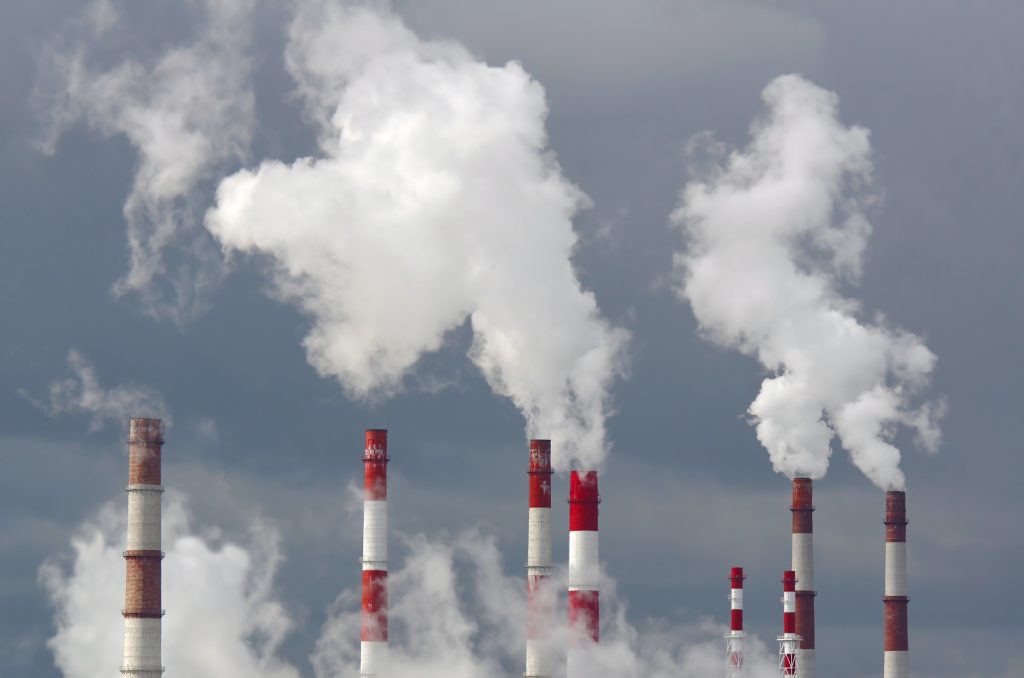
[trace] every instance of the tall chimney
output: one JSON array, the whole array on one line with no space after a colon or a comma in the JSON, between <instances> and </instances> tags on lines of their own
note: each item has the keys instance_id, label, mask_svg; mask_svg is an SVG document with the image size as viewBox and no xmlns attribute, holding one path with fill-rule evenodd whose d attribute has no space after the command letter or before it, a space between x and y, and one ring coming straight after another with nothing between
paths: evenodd
<instances>
[{"instance_id":1,"label":"tall chimney","mask_svg":"<svg viewBox=\"0 0 1024 678\"><path fill-rule=\"evenodd\" d=\"M578 635L589 639L595 643L599 641L600 614L599 609L598 508L600 502L597 471L572 471L570 476L569 511L570 526L568 588L568 617L570 628L575 629ZM569 651L569 676L573 677L573 650Z\"/></svg>"},{"instance_id":2,"label":"tall chimney","mask_svg":"<svg viewBox=\"0 0 1024 678\"><path fill-rule=\"evenodd\" d=\"M388 452L387 429L369 429L365 431L364 472L364 511L362 573L362 600L360 676L370 678L386 675L388 642L387 593L388 557L387 544L387 474Z\"/></svg>"},{"instance_id":3,"label":"tall chimney","mask_svg":"<svg viewBox=\"0 0 1024 678\"><path fill-rule=\"evenodd\" d=\"M163 441L163 422L158 419L132 418L129 422L129 458L127 547L123 554L126 564L125 605L123 610L124 628L122 675L134 678L159 678L163 672L161 653L161 619L164 613L161 607L161 497L163 490L161 482L161 454Z\"/></svg>"},{"instance_id":4,"label":"tall chimney","mask_svg":"<svg viewBox=\"0 0 1024 678\"><path fill-rule=\"evenodd\" d=\"M813 563L813 484L810 478L798 477L793 479L792 488L792 567L796 575L796 632L801 638L798 654L799 669L801 678L815 678L816 673L815 652L814 603L815 599Z\"/></svg>"},{"instance_id":5,"label":"tall chimney","mask_svg":"<svg viewBox=\"0 0 1024 678\"><path fill-rule=\"evenodd\" d=\"M908 646L906 548L906 499L904 491L887 491L886 496L886 510L885 579L884 600L885 614L884 661L883 678L909 678L909 657Z\"/></svg>"},{"instance_id":6,"label":"tall chimney","mask_svg":"<svg viewBox=\"0 0 1024 678\"><path fill-rule=\"evenodd\" d=\"M742 567L733 567L730 574L731 590L730 600L731 604L731 628L730 633L726 635L727 655L727 676L740 676L743 670L744 662L744 644L746 636L744 632L743 621L743 582L745 578Z\"/></svg>"},{"instance_id":7,"label":"tall chimney","mask_svg":"<svg viewBox=\"0 0 1024 678\"><path fill-rule=\"evenodd\" d=\"M547 628L551 618L551 605L547 598L550 594L547 584L552 568L551 525L551 480L552 476L550 440L534 439L529 442L529 507L528 530L527 579L528 602L526 654L524 678L549 678L553 671Z\"/></svg>"},{"instance_id":8,"label":"tall chimney","mask_svg":"<svg viewBox=\"0 0 1024 678\"><path fill-rule=\"evenodd\" d=\"M782 676L791 676L798 675L798 651L800 638L796 631L796 586L797 580L795 571L785 571L782 581L784 593L783 597L784 613L784 632L778 639L780 644L779 657L779 668Z\"/></svg>"}]
</instances>

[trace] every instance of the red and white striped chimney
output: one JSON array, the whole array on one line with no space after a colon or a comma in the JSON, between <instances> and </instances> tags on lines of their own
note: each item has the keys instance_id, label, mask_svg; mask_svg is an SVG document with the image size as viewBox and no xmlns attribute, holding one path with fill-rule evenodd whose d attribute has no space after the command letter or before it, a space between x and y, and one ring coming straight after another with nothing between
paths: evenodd
<instances>
[{"instance_id":1,"label":"red and white striped chimney","mask_svg":"<svg viewBox=\"0 0 1024 678\"><path fill-rule=\"evenodd\" d=\"M727 676L738 676L742 674L744 663L744 645L746 636L744 632L743 621L743 582L745 578L742 567L732 567L730 575L731 589L730 601L731 605L731 628L730 633L726 635L727 655Z\"/></svg>"},{"instance_id":2,"label":"red and white striped chimney","mask_svg":"<svg viewBox=\"0 0 1024 678\"><path fill-rule=\"evenodd\" d=\"M598 505L600 501L597 471L572 471L570 476L569 517L570 526L568 588L568 617L570 626L581 636L595 642L599 641L600 614L599 603ZM572 651L570 651L570 677L572 666Z\"/></svg>"},{"instance_id":3,"label":"red and white striped chimney","mask_svg":"<svg viewBox=\"0 0 1024 678\"><path fill-rule=\"evenodd\" d=\"M526 654L524 678L548 678L552 675L553 667L548 644L550 640L547 632L551 617L552 602L547 599L552 593L547 585L552 568L551 523L551 482L552 476L550 440L534 439L529 442L529 507L528 530L527 579L528 602Z\"/></svg>"},{"instance_id":4,"label":"red and white striped chimney","mask_svg":"<svg viewBox=\"0 0 1024 678\"><path fill-rule=\"evenodd\" d=\"M163 672L161 653L161 619L164 612L161 606L161 497L163 490L161 478L161 454L163 441L163 423L159 419L133 418L129 420L129 460L127 545L124 554L126 565L123 659L121 670L122 675L137 678L159 678Z\"/></svg>"},{"instance_id":5,"label":"red and white striped chimney","mask_svg":"<svg viewBox=\"0 0 1024 678\"><path fill-rule=\"evenodd\" d=\"M800 638L796 631L796 586L797 580L795 571L790 570L784 572L783 580L784 632L778 639L780 644L779 657L779 668L782 676L791 676L798 675L798 652Z\"/></svg>"},{"instance_id":6,"label":"red and white striped chimney","mask_svg":"<svg viewBox=\"0 0 1024 678\"><path fill-rule=\"evenodd\" d=\"M815 652L814 605L815 601L813 559L813 484L811 478L797 477L792 481L792 567L796 575L796 633L801 637L798 661L801 678L815 678L816 672Z\"/></svg>"},{"instance_id":7,"label":"red and white striped chimney","mask_svg":"<svg viewBox=\"0 0 1024 678\"><path fill-rule=\"evenodd\" d=\"M905 491L887 491L886 499L885 587L884 591L885 623L883 678L909 678L909 664L907 611L908 599L907 595L906 508Z\"/></svg>"},{"instance_id":8,"label":"red and white striped chimney","mask_svg":"<svg viewBox=\"0 0 1024 678\"><path fill-rule=\"evenodd\" d=\"M388 643L387 590L388 559L387 540L387 480L388 446L387 429L369 429L365 431L364 472L364 515L363 536L361 642L360 676L370 678L386 675Z\"/></svg>"}]
</instances>

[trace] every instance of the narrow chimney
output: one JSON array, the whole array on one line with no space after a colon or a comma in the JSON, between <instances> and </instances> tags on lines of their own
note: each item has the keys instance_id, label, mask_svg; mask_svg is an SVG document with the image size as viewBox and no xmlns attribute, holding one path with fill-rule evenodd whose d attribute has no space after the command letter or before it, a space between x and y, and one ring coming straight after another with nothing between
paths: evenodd
<instances>
[{"instance_id":1,"label":"narrow chimney","mask_svg":"<svg viewBox=\"0 0 1024 678\"><path fill-rule=\"evenodd\" d=\"M156 419L133 418L129 422L129 458L127 547L123 555L126 563L125 605L123 610L124 632L122 675L134 678L159 678L163 672L161 653L161 619L164 613L161 607L161 497L163 490L161 482L161 453L164 440L162 420Z\"/></svg>"},{"instance_id":2,"label":"narrow chimney","mask_svg":"<svg viewBox=\"0 0 1024 678\"><path fill-rule=\"evenodd\" d=\"M598 473L594 471L572 471L570 477L569 508L570 535L569 548L568 597L568 617L570 628L574 629L578 636L598 643L600 622L599 603L598 506L600 500L598 486ZM569 677L573 676L572 666L573 652L570 648L569 657Z\"/></svg>"},{"instance_id":3,"label":"narrow chimney","mask_svg":"<svg viewBox=\"0 0 1024 678\"><path fill-rule=\"evenodd\" d=\"M526 655L524 677L529 678L550 678L553 670L547 630L551 617L551 601L547 600L551 593L547 584L552 568L551 527L551 480L552 476L550 440L534 439L529 442L529 499L527 577L527 591L528 595Z\"/></svg>"},{"instance_id":4,"label":"narrow chimney","mask_svg":"<svg viewBox=\"0 0 1024 678\"><path fill-rule=\"evenodd\" d=\"M388 640L387 593L388 557L387 544L387 470L388 456L387 429L368 429L365 433L364 472L364 514L363 537L361 641L360 676L370 678L386 675Z\"/></svg>"},{"instance_id":5,"label":"narrow chimney","mask_svg":"<svg viewBox=\"0 0 1024 678\"><path fill-rule=\"evenodd\" d=\"M813 484L810 478L798 477L793 479L792 488L792 567L796 575L796 633L801 637L800 648L797 652L801 678L815 678L816 673L815 652L815 636L814 605L815 601L813 559Z\"/></svg>"},{"instance_id":6,"label":"narrow chimney","mask_svg":"<svg viewBox=\"0 0 1024 678\"><path fill-rule=\"evenodd\" d=\"M782 600L784 608L784 632L778 639L780 644L779 657L779 667L782 676L791 676L798 675L798 651L800 639L796 631L796 586L797 580L795 571L785 571L782 581L784 594Z\"/></svg>"},{"instance_id":7,"label":"narrow chimney","mask_svg":"<svg viewBox=\"0 0 1024 678\"><path fill-rule=\"evenodd\" d=\"M731 604L731 628L730 633L726 635L727 655L727 676L739 676L743 673L744 659L744 645L746 636L744 632L743 621L743 582L745 578L742 567L733 567L730 574L731 590L730 600Z\"/></svg>"},{"instance_id":8,"label":"narrow chimney","mask_svg":"<svg viewBox=\"0 0 1024 678\"><path fill-rule=\"evenodd\" d=\"M908 599L907 595L906 550L906 499L904 491L887 491L885 523L886 528L884 605L885 609L884 665L883 678L909 678L909 665L907 611Z\"/></svg>"}]
</instances>

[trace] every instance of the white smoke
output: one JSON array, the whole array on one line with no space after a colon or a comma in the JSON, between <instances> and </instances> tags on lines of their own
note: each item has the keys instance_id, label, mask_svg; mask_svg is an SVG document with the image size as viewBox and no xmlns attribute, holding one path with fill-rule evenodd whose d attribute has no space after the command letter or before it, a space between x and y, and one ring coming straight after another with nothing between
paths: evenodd
<instances>
[{"instance_id":1,"label":"white smoke","mask_svg":"<svg viewBox=\"0 0 1024 678\"><path fill-rule=\"evenodd\" d=\"M129 418L142 416L163 419L169 426L172 422L170 408L160 394L151 388L142 385L128 384L105 388L101 383L94 365L79 351L73 349L69 352L67 363L74 376L50 382L46 400L36 398L24 389L19 389L18 393L50 417L81 414L90 416L90 430L94 432L101 430L109 423L122 427Z\"/></svg>"},{"instance_id":2,"label":"white smoke","mask_svg":"<svg viewBox=\"0 0 1024 678\"><path fill-rule=\"evenodd\" d=\"M593 294L581 288L570 260L577 240L570 220L587 198L564 178L546 143L544 90L514 61L496 68L476 60L459 44L418 39L384 3L345 4L312 0L301 3L290 30L286 61L313 118L320 125L321 155L286 164L270 160L224 180L205 223L226 249L268 254L274 265L276 292L300 306L314 321L304 343L310 363L323 375L336 377L353 397L386 396L400 389L407 374L424 354L437 350L452 331L469 321L474 338L470 355L496 393L510 397L527 418L529 435L553 438L557 467L565 469L573 458L597 466L606 451L604 419L610 410L608 388L620 370L627 333L603 320Z\"/></svg>"},{"instance_id":3,"label":"white smoke","mask_svg":"<svg viewBox=\"0 0 1024 678\"><path fill-rule=\"evenodd\" d=\"M163 659L171 674L186 676L252 676L256 678L299 678L299 671L277 658L277 649L292 625L285 610L273 597L272 579L281 557L277 532L265 525L253 524L248 545L226 541L213 530L197 533L192 526L184 497L171 491L164 496L163 535L167 556L163 564L163 602L168 611L163 623ZM72 541L74 558L69 570L60 560L52 559L40 567L40 577L56 610L56 634L47 641L63 678L89 678L117 675L122 653L123 628L120 613L124 596L123 546L127 527L123 508L108 504L91 520L84 524Z\"/></svg>"},{"instance_id":4,"label":"white smoke","mask_svg":"<svg viewBox=\"0 0 1024 678\"><path fill-rule=\"evenodd\" d=\"M389 576L390 663L388 675L394 678L465 678L521 676L525 649L526 596L524 578L506 575L501 567L499 554L493 540L472 532L461 534L449 542L417 536L406 541L409 552L403 567ZM601 643L578 655L579 674L595 678L700 678L721 673L725 666L724 628L707 621L683 626L652 619L641 631L626 621L625 606L616 594L614 582L606 578L601 585L603 627ZM357 675L359 662L359 619L357 591L346 591L340 596L316 646L312 659L317 678ZM767 678L776 675L775 659L762 642L752 637L748 644L747 662L749 678ZM547 633L560 664L564 666L565 650L569 636L563 608ZM564 591L564 571L552 579L551 587Z\"/></svg>"},{"instance_id":5,"label":"white smoke","mask_svg":"<svg viewBox=\"0 0 1024 678\"><path fill-rule=\"evenodd\" d=\"M205 19L193 42L167 50L150 63L127 58L112 67L95 67L93 62L122 21L112 0L98 0L90 4L82 19L58 36L57 46L45 53L36 97L46 119L42 148L51 154L63 133L80 119L104 136L125 136L138 153L138 166L123 210L127 226L129 269L113 286L114 295L138 294L147 313L183 324L204 306L204 293L219 282L224 272L224 262L206 234L197 227L197 188L202 181L211 179L215 167L233 158L241 159L247 151L254 124L254 102L250 86L250 61L244 53L249 39L249 17L255 0L204 0Z\"/></svg>"},{"instance_id":6,"label":"white smoke","mask_svg":"<svg viewBox=\"0 0 1024 678\"><path fill-rule=\"evenodd\" d=\"M675 259L683 280L680 295L689 301L702 330L714 341L754 356L774 375L766 379L750 409L760 442L767 448L776 471L820 477L827 471L832 436L837 435L857 466L875 483L885 489L903 488L905 482L892 436L900 425L916 430L922 446L934 451L940 440L941 403L914 407L911 400L927 382L937 359L917 336L888 326L881 317L870 323L858 318L859 305L839 293L841 283L857 281L871 228L864 213L872 201L869 131L843 125L838 118L838 97L794 74L774 79L761 93L769 113L752 126L749 146L718 161L704 177L687 183L672 219L685 233L688 248Z\"/></svg>"},{"instance_id":7,"label":"white smoke","mask_svg":"<svg viewBox=\"0 0 1024 678\"><path fill-rule=\"evenodd\" d=\"M247 544L227 540L216 527L195 528L183 494L168 491L163 514L163 605L168 611L163 623L163 660L168 669L183 676L242 675L257 678L298 678L300 671L279 656L281 643L294 626L283 606L274 596L273 580L282 556L277 531L257 520L251 527ZM405 563L389 576L391 678L465 678L521 676L525 647L526 598L524 577L505 574L495 539L471 531L438 540L419 535L404 539ZM126 526L124 509L110 502L80 528L72 541L73 559L51 558L38 572L55 609L55 633L47 642L63 678L87 678L116 674L122 651L121 609L124 593L123 551ZM647 620L640 629L626 621L626 607L610 577L601 580L603 626L601 643L576 656L582 674L599 678L700 678L720 672L724 664L724 627L706 620L682 625L658 619ZM336 599L310 658L316 678L357 675L359 659L359 591L347 590ZM754 636L748 640L747 662L749 678L774 677L774 655ZM564 603L551 623L548 636L558 662L563 665L569 634ZM551 579L551 596L565 590L564 568Z\"/></svg>"}]
</instances>

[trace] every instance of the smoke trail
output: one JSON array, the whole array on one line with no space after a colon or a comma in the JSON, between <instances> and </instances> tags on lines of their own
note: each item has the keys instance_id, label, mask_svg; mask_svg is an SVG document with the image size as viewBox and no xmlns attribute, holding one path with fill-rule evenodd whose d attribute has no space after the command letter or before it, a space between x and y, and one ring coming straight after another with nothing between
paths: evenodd
<instances>
[{"instance_id":1,"label":"smoke trail","mask_svg":"<svg viewBox=\"0 0 1024 678\"><path fill-rule=\"evenodd\" d=\"M170 673L185 676L239 675L260 678L299 678L299 672L279 659L277 650L292 624L282 606L273 597L272 580L281 557L278 534L266 525L254 524L250 544L223 542L194 532L184 496L169 491L163 521L167 557L164 563L164 600L169 611L163 623L163 656ZM39 575L56 610L56 633L48 642L57 666L65 678L88 678L117 675L124 631L119 621L124 592L123 550L126 527L124 511L109 503L91 520L84 524L72 541L74 560L70 572L55 558L42 565Z\"/></svg>"},{"instance_id":2,"label":"smoke trail","mask_svg":"<svg viewBox=\"0 0 1024 678\"><path fill-rule=\"evenodd\" d=\"M52 381L49 386L47 400L37 399L24 389L19 389L17 393L49 416L56 417L66 414L87 414L90 418L90 431L95 432L101 430L109 423L121 425L132 416L145 416L163 419L166 424L171 424L171 414L169 406L159 393L146 386L131 384L120 385L108 388L103 387L94 365L79 351L72 349L69 353L67 362L74 376L65 379Z\"/></svg>"},{"instance_id":3,"label":"smoke trail","mask_svg":"<svg viewBox=\"0 0 1024 678\"><path fill-rule=\"evenodd\" d=\"M448 333L469 321L474 335L471 356L495 392L511 398L527 419L529 434L554 438L561 469L574 457L594 466L604 457L609 385L620 371L627 334L604 321L592 293L582 289L570 262L576 239L570 219L587 199L563 177L546 143L544 90L515 62L494 68L478 61L456 43L419 40L384 3L353 5L312 0L301 3L290 30L287 63L313 119L320 123L321 156L286 164L271 160L223 180L206 224L226 249L269 254L274 262L276 292L300 306L314 321L304 342L309 362L323 375L336 377L352 397L385 396L401 389L403 378L422 356L441 347Z\"/></svg>"},{"instance_id":4,"label":"smoke trail","mask_svg":"<svg viewBox=\"0 0 1024 678\"><path fill-rule=\"evenodd\" d=\"M678 292L690 303L702 330L714 341L754 356L771 372L750 408L760 442L768 449L775 470L791 475L804 474L820 478L827 470L832 436L837 435L857 466L877 485L887 489L904 487L899 450L890 442L899 425L915 429L922 446L934 451L940 438L937 422L942 413L942 403L913 407L910 400L929 379L936 358L917 336L888 326L880 319L870 323L858 319L858 303L842 297L837 286L858 277L871 228L863 213L872 200L869 133L864 128L843 126L837 117L838 97L797 76L788 74L772 81L762 93L769 113L752 127L749 147L732 153L702 178L687 184L671 220L685 232L688 248L675 259L684 283Z\"/></svg>"},{"instance_id":5,"label":"smoke trail","mask_svg":"<svg viewBox=\"0 0 1024 678\"><path fill-rule=\"evenodd\" d=\"M225 264L206 234L196 228L196 190L202 181L211 179L213 168L233 158L242 158L248 147L254 123L253 96L249 88L249 61L244 53L249 39L249 17L255 0L204 0L205 20L193 43L166 51L150 64L127 58L111 68L95 68L96 53L107 47L121 18L111 0L95 0L77 23L58 37L57 47L45 53L36 97L46 122L41 147L51 154L63 133L80 119L105 136L125 135L140 157L130 191L122 210L127 224L129 271L112 286L115 296L137 293L147 314L183 324L204 307L204 293L221 281Z\"/></svg>"},{"instance_id":6,"label":"smoke trail","mask_svg":"<svg viewBox=\"0 0 1024 678\"><path fill-rule=\"evenodd\" d=\"M410 552L403 566L389 576L390 663L388 675L394 678L509 678L522 675L526 606L524 580L504 574L494 540L469 531L447 542L418 535L405 541ZM707 622L682 626L652 619L641 631L626 621L625 606L617 595L614 580L602 581L602 615L606 620L600 643L580 658L580 674L597 678L695 678L720 674L724 665L723 627ZM359 662L359 619L357 591L346 591L339 597L317 643L312 659L317 678L357 675ZM754 637L747 648L748 677L767 678L777 675L774 656ZM550 639L556 655L563 655L569 635L564 608L556 620L551 620ZM564 591L564 571L550 585Z\"/></svg>"}]
</instances>

